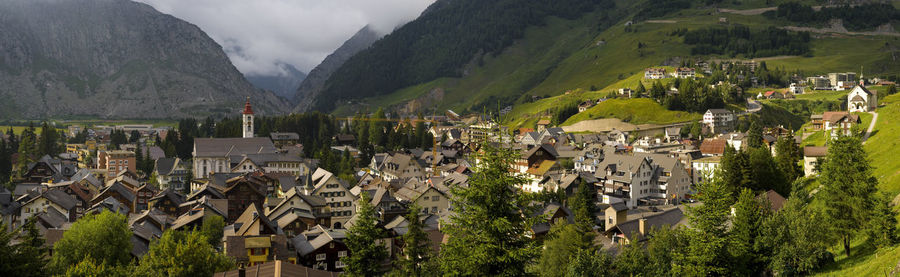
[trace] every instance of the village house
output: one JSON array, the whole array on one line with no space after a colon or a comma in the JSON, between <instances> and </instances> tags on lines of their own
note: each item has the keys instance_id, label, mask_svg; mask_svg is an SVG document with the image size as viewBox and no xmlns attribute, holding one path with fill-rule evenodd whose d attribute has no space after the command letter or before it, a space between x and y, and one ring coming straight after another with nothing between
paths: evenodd
<instances>
[{"instance_id":1,"label":"village house","mask_svg":"<svg viewBox=\"0 0 900 277\"><path fill-rule=\"evenodd\" d=\"M281 199L275 207L267 208L265 213L267 217L276 222L277 226L289 237L299 234L316 225L330 225L331 214L324 197L318 195L305 193L300 187L294 187L286 192L285 197Z\"/></svg>"},{"instance_id":2,"label":"village house","mask_svg":"<svg viewBox=\"0 0 900 277\"><path fill-rule=\"evenodd\" d=\"M803 148L804 171L804 175L808 177L815 176L819 173L817 169L820 161L826 157L827 153L827 147L821 146L807 146Z\"/></svg>"},{"instance_id":3,"label":"village house","mask_svg":"<svg viewBox=\"0 0 900 277\"><path fill-rule=\"evenodd\" d=\"M678 67L680 68L676 68L674 75L677 78L694 78L695 76L695 70L696 69L692 68Z\"/></svg>"},{"instance_id":4,"label":"village house","mask_svg":"<svg viewBox=\"0 0 900 277\"><path fill-rule=\"evenodd\" d=\"M292 242L297 252L298 259L298 263L315 269L333 271L342 271L345 266L341 259L351 254L349 248L345 245L346 233L342 230L327 229L319 225L314 228L304 233L293 238Z\"/></svg>"},{"instance_id":5,"label":"village house","mask_svg":"<svg viewBox=\"0 0 900 277\"><path fill-rule=\"evenodd\" d=\"M789 92L796 95L803 94L804 92L804 87L796 83L791 83L789 86Z\"/></svg>"},{"instance_id":6,"label":"village house","mask_svg":"<svg viewBox=\"0 0 900 277\"><path fill-rule=\"evenodd\" d=\"M355 212L356 202L356 197L350 192L349 185L345 182L340 180L332 173L319 167L312 175L312 181L315 185L310 194L320 196L324 198L327 205L331 212L331 227L335 229L342 229L344 224L352 217Z\"/></svg>"},{"instance_id":7,"label":"village house","mask_svg":"<svg viewBox=\"0 0 900 277\"><path fill-rule=\"evenodd\" d=\"M664 68L647 68L645 71L644 79L662 79L666 77L666 69Z\"/></svg>"},{"instance_id":8,"label":"village house","mask_svg":"<svg viewBox=\"0 0 900 277\"><path fill-rule=\"evenodd\" d=\"M299 134L291 132L272 132L269 137L277 148L281 148L287 146L291 146L295 145L299 143Z\"/></svg>"},{"instance_id":9,"label":"village house","mask_svg":"<svg viewBox=\"0 0 900 277\"><path fill-rule=\"evenodd\" d=\"M186 192L187 188L186 182L188 182L187 178L190 170L187 166L187 164L181 161L180 158L174 157L176 158L161 158L156 160L153 174L155 174L157 182L161 189L171 188L179 192Z\"/></svg>"},{"instance_id":10,"label":"village house","mask_svg":"<svg viewBox=\"0 0 900 277\"><path fill-rule=\"evenodd\" d=\"M734 128L735 114L729 110L725 109L709 109L704 113L702 122L708 129L712 133L722 133L730 131Z\"/></svg>"},{"instance_id":11,"label":"village house","mask_svg":"<svg viewBox=\"0 0 900 277\"><path fill-rule=\"evenodd\" d=\"M237 219L241 212L252 206L262 207L266 196L266 184L249 174L247 174L230 179L226 181L227 186L222 192L228 201L228 206L227 210L228 216L226 222L233 222Z\"/></svg>"},{"instance_id":12,"label":"village house","mask_svg":"<svg viewBox=\"0 0 900 277\"><path fill-rule=\"evenodd\" d=\"M119 172L126 171L136 172L136 166L135 153L131 151L120 150L104 151L106 158L106 164L105 168L107 172L107 179L111 179L115 177Z\"/></svg>"},{"instance_id":13,"label":"village house","mask_svg":"<svg viewBox=\"0 0 900 277\"><path fill-rule=\"evenodd\" d=\"M21 221L19 226L21 226L30 218L40 213L47 213L51 209L63 215L66 221L73 222L77 219L77 203L76 199L61 190L46 190L42 192L32 191L36 195L29 200L21 203L21 208L19 218Z\"/></svg>"},{"instance_id":14,"label":"village house","mask_svg":"<svg viewBox=\"0 0 900 277\"><path fill-rule=\"evenodd\" d=\"M605 148L606 153L599 169L594 175L602 183L603 202L607 204L618 202L624 202L629 208L641 205L670 204L680 202L685 196L691 192L691 178L681 162L673 158L658 154L638 154L632 155L612 154L610 148Z\"/></svg>"},{"instance_id":15,"label":"village house","mask_svg":"<svg viewBox=\"0 0 900 277\"><path fill-rule=\"evenodd\" d=\"M826 134L832 138L836 138L840 135L848 136L852 134L852 127L861 123L860 116L849 112L826 112L822 114L822 128Z\"/></svg>"},{"instance_id":16,"label":"village house","mask_svg":"<svg viewBox=\"0 0 900 277\"><path fill-rule=\"evenodd\" d=\"M414 203L420 207L421 207L423 214L435 214L444 213L449 210L449 197L444 191L440 190L433 185L427 185L426 183L418 182L411 182L399 189L398 189L394 195L397 199L407 203Z\"/></svg>"},{"instance_id":17,"label":"village house","mask_svg":"<svg viewBox=\"0 0 900 277\"><path fill-rule=\"evenodd\" d=\"M651 232L660 228L670 228L679 224L684 218L684 212L679 208L673 208L665 211L644 217L631 219L608 227L604 234L607 238L620 245L627 245L633 242L639 242L647 240L651 236Z\"/></svg>"}]
</instances>

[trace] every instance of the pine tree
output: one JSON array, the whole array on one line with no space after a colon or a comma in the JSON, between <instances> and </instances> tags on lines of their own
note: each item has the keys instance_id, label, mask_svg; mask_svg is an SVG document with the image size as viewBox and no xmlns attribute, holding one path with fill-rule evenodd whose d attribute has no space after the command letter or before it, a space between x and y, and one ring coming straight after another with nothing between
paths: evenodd
<instances>
[{"instance_id":1,"label":"pine tree","mask_svg":"<svg viewBox=\"0 0 900 277\"><path fill-rule=\"evenodd\" d=\"M585 240L589 242L593 240L593 236L589 235L593 233L593 228L595 224L594 215L596 209L591 192L593 185L582 180L579 185L575 194L570 201L570 206L574 214L576 224L580 231L586 234Z\"/></svg>"},{"instance_id":2,"label":"pine tree","mask_svg":"<svg viewBox=\"0 0 900 277\"><path fill-rule=\"evenodd\" d=\"M891 204L891 200L889 194L883 193L877 197L873 197L872 210L872 216L867 225L866 233L871 243L878 247L883 247L893 245L898 240L897 231L897 222L896 215Z\"/></svg>"},{"instance_id":3,"label":"pine tree","mask_svg":"<svg viewBox=\"0 0 900 277\"><path fill-rule=\"evenodd\" d=\"M791 182L802 176L803 172L798 160L802 158L799 147L795 144L793 135L789 134L788 136L785 136L778 139L775 146L776 152L776 161L777 167L783 174L786 181Z\"/></svg>"},{"instance_id":4,"label":"pine tree","mask_svg":"<svg viewBox=\"0 0 900 277\"><path fill-rule=\"evenodd\" d=\"M499 149L486 144L476 159L480 161L476 165L467 187L451 187L452 195L451 202L454 207L465 207L456 210L444 229L450 240L441 248L441 267L444 272L454 272L464 276L491 276L495 275L516 276L524 275L526 266L540 253L532 240L525 235L536 219L526 219L520 215L533 212L526 208L527 199L518 192L518 187L527 182L524 177L513 174L511 166L517 156L512 149Z\"/></svg>"},{"instance_id":5,"label":"pine tree","mask_svg":"<svg viewBox=\"0 0 900 277\"><path fill-rule=\"evenodd\" d=\"M750 148L758 148L763 146L763 131L758 119L754 118L751 122L749 129L747 132L747 146Z\"/></svg>"},{"instance_id":6,"label":"pine tree","mask_svg":"<svg viewBox=\"0 0 900 277\"><path fill-rule=\"evenodd\" d=\"M432 250L429 244L427 235L424 230L424 225L419 218L419 211L422 209L414 203L408 209L408 213L404 216L409 223L407 226L407 233L402 236L403 246L401 254L395 262L399 272L404 276L423 276L425 272L423 267L433 256Z\"/></svg>"},{"instance_id":7,"label":"pine tree","mask_svg":"<svg viewBox=\"0 0 900 277\"><path fill-rule=\"evenodd\" d=\"M583 238L584 234L576 225L563 222L557 222L552 225L549 236L545 239L543 249L538 264L540 275L549 277L556 276L564 276L568 262L577 253L579 249L592 249L591 245L585 245Z\"/></svg>"},{"instance_id":8,"label":"pine tree","mask_svg":"<svg viewBox=\"0 0 900 277\"><path fill-rule=\"evenodd\" d=\"M819 179L822 184L822 190L815 195L823 199L825 214L832 227L832 233L840 239L844 247L846 255L850 256L850 244L852 239L866 224L872 211L873 195L876 189L877 181L872 175L866 152L863 148L859 138L850 136L842 136L832 141L823 164Z\"/></svg>"},{"instance_id":9,"label":"pine tree","mask_svg":"<svg viewBox=\"0 0 900 277\"><path fill-rule=\"evenodd\" d=\"M761 235L762 221L764 220L767 210L762 208L761 204L756 198L755 194L750 189L744 188L741 192L734 206L734 216L732 220L732 227L729 236L731 240L729 244L729 248L734 264L733 272L742 275L752 275L753 273L762 272L765 266L763 260L765 253L759 250L759 240Z\"/></svg>"},{"instance_id":10,"label":"pine tree","mask_svg":"<svg viewBox=\"0 0 900 277\"><path fill-rule=\"evenodd\" d=\"M677 262L673 268L677 275L697 276L716 275L728 275L730 262L728 252L727 232L730 207L734 203L731 190L721 179L716 178L711 182L700 184L698 198L704 204L689 207L687 216L690 220L692 227L685 232L689 242L687 251L678 254Z\"/></svg>"},{"instance_id":11,"label":"pine tree","mask_svg":"<svg viewBox=\"0 0 900 277\"><path fill-rule=\"evenodd\" d=\"M611 266L614 261L612 257L601 250L589 249L581 249L575 254L567 266L565 274L566 277L593 277L616 276Z\"/></svg>"},{"instance_id":12,"label":"pine tree","mask_svg":"<svg viewBox=\"0 0 900 277\"><path fill-rule=\"evenodd\" d=\"M367 192L363 192L358 203L357 219L347 232L345 241L350 252L349 256L342 258L342 262L346 265L344 272L351 276L378 276L382 271L382 264L387 257L387 253L384 246L379 240L385 237L384 231L377 226L377 220L374 207L370 204L371 198Z\"/></svg>"}]
</instances>

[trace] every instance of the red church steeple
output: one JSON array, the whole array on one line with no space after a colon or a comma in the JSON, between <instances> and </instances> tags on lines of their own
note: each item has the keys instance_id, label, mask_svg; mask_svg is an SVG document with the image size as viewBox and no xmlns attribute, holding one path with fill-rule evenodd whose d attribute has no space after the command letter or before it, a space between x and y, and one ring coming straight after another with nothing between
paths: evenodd
<instances>
[{"instance_id":1,"label":"red church steeple","mask_svg":"<svg viewBox=\"0 0 900 277\"><path fill-rule=\"evenodd\" d=\"M252 107L249 101L249 96L248 96L246 101L244 109L243 114L247 115L251 115L254 114Z\"/></svg>"}]
</instances>

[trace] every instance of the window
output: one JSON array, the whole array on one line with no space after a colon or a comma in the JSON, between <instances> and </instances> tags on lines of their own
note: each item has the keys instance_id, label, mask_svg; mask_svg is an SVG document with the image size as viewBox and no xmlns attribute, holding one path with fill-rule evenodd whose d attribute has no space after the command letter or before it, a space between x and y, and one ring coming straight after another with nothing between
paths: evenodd
<instances>
[{"instance_id":1,"label":"window","mask_svg":"<svg viewBox=\"0 0 900 277\"><path fill-rule=\"evenodd\" d=\"M432 196L432 198L431 198L433 202L439 201L440 197L441 196Z\"/></svg>"},{"instance_id":2,"label":"window","mask_svg":"<svg viewBox=\"0 0 900 277\"><path fill-rule=\"evenodd\" d=\"M342 261L338 260L337 262L336 260L335 267L337 268L341 268L345 267L345 265Z\"/></svg>"},{"instance_id":3,"label":"window","mask_svg":"<svg viewBox=\"0 0 900 277\"><path fill-rule=\"evenodd\" d=\"M340 258L348 256L347 255L347 251L339 251L338 253L338 257Z\"/></svg>"},{"instance_id":4,"label":"window","mask_svg":"<svg viewBox=\"0 0 900 277\"><path fill-rule=\"evenodd\" d=\"M326 259L326 254L322 253L320 254L316 254L316 261L322 261Z\"/></svg>"},{"instance_id":5,"label":"window","mask_svg":"<svg viewBox=\"0 0 900 277\"><path fill-rule=\"evenodd\" d=\"M437 207L435 206L436 207L432 207L431 210L432 213L437 213Z\"/></svg>"},{"instance_id":6,"label":"window","mask_svg":"<svg viewBox=\"0 0 900 277\"><path fill-rule=\"evenodd\" d=\"M425 196L424 199L424 200L428 201L426 200L429 200L429 196Z\"/></svg>"}]
</instances>

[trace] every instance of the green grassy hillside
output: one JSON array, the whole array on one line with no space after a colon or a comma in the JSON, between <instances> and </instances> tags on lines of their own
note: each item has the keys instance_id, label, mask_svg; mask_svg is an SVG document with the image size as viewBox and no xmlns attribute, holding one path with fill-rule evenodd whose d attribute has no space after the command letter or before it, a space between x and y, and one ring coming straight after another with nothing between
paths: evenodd
<instances>
[{"instance_id":1,"label":"green grassy hillside","mask_svg":"<svg viewBox=\"0 0 900 277\"><path fill-rule=\"evenodd\" d=\"M879 116L876 123L875 132L865 144L865 149L869 153L870 163L875 166L874 173L879 182L879 190L895 195L900 194L900 158L900 148L898 144L900 140L900 94L885 97L881 100L884 105L877 110ZM825 267L818 275L825 276L884 276L896 267L900 261L900 247L896 246L884 249L876 250L865 244L861 240L857 240L853 246L854 256L849 259L839 253L836 257L836 262Z\"/></svg>"},{"instance_id":2,"label":"green grassy hillside","mask_svg":"<svg viewBox=\"0 0 900 277\"><path fill-rule=\"evenodd\" d=\"M567 126L585 120L603 118L617 118L632 124L667 124L697 120L703 116L699 114L679 111L671 111L667 110L653 100L648 98L639 98L635 99L611 99L603 102L585 111L573 116L560 125Z\"/></svg>"},{"instance_id":3,"label":"green grassy hillside","mask_svg":"<svg viewBox=\"0 0 900 277\"><path fill-rule=\"evenodd\" d=\"M719 17L725 17L730 24L739 24L757 28L770 26L774 22L761 15L715 14L712 8L694 8L677 12L663 18L636 23L627 28L623 25L629 18L628 7L638 4L628 1L618 1L618 10L611 14L622 19L610 28L600 31L596 27L603 22L596 11L574 20L550 18L545 25L527 28L524 37L495 56L488 55L471 63L466 67L464 76L459 78L442 78L403 89L389 95L357 101L338 108L335 113L345 115L354 111L376 106L403 107L412 100L416 100L420 109L452 109L457 112L493 110L512 104L515 110L508 118L515 118L515 125L531 120L516 117L522 115L538 115L548 112L539 108L551 105L531 103L533 97L546 97L560 95L573 90L599 90L595 95L585 95L603 97L608 91L621 87L635 87L644 68L668 63L677 64L673 58L690 56L690 46L683 44L681 37L669 35L678 28L696 29L719 25ZM811 42L812 57L785 56L756 59L767 63L769 68L782 67L789 70L798 70L805 74L819 74L838 71L859 71L862 65L866 75L900 72L900 63L892 62L890 51L900 45L900 38L881 36L818 35ZM443 91L442 97L435 97L431 92L438 88ZM811 97L831 98L823 94L817 94ZM755 6L760 3L749 1L747 7Z\"/></svg>"}]
</instances>

